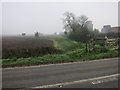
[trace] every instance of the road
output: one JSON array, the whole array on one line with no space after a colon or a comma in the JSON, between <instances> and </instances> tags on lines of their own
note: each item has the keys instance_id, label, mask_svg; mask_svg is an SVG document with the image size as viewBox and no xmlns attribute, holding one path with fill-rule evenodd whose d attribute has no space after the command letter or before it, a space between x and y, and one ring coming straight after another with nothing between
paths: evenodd
<instances>
[{"instance_id":1,"label":"road","mask_svg":"<svg viewBox=\"0 0 120 90\"><path fill-rule=\"evenodd\" d=\"M117 88L118 86L118 58L111 58L107 59L104 59L89 61L78 62L61 64L46 65L34 66L18 68L11 68L3 69L2 72L2 87L5 88L52 88L56 87L61 88L95 88L93 87L102 88Z\"/></svg>"}]
</instances>

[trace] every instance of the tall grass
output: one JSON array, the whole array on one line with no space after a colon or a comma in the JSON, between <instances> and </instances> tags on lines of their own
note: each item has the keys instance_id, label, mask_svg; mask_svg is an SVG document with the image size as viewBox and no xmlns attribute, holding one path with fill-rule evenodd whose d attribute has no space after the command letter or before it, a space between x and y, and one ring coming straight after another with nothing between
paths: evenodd
<instances>
[{"instance_id":1,"label":"tall grass","mask_svg":"<svg viewBox=\"0 0 120 90\"><path fill-rule=\"evenodd\" d=\"M70 51L74 49L82 48L82 43L77 42L69 39L67 37L58 35L56 36L52 35L54 36L41 36L40 38L51 40L53 40L54 44L54 48L55 47L60 50L65 51Z\"/></svg>"}]
</instances>

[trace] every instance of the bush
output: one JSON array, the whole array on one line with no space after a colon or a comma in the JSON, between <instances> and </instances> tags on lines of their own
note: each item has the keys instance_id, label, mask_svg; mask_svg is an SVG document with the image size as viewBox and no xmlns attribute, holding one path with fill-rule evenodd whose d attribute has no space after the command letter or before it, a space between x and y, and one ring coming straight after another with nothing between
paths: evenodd
<instances>
[{"instance_id":1,"label":"bush","mask_svg":"<svg viewBox=\"0 0 120 90\"><path fill-rule=\"evenodd\" d=\"M96 49L92 52L100 53L107 52L109 50L103 46L99 45L96 45L95 48Z\"/></svg>"}]
</instances>

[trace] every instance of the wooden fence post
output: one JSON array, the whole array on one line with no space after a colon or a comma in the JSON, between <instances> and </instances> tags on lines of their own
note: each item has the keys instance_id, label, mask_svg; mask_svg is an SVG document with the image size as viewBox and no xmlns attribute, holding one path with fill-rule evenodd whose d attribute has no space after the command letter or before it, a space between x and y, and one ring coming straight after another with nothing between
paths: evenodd
<instances>
[{"instance_id":1,"label":"wooden fence post","mask_svg":"<svg viewBox=\"0 0 120 90\"><path fill-rule=\"evenodd\" d=\"M120 50L120 38L118 38L118 50Z\"/></svg>"},{"instance_id":2,"label":"wooden fence post","mask_svg":"<svg viewBox=\"0 0 120 90\"><path fill-rule=\"evenodd\" d=\"M107 48L107 43L108 39L107 36L105 36L104 47Z\"/></svg>"}]
</instances>

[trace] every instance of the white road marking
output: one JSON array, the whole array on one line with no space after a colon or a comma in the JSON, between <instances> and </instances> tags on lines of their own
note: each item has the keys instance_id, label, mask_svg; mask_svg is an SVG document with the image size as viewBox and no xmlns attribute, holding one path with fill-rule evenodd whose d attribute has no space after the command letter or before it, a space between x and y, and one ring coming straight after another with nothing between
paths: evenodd
<instances>
[{"instance_id":1,"label":"white road marking","mask_svg":"<svg viewBox=\"0 0 120 90\"><path fill-rule=\"evenodd\" d=\"M110 79L105 79L96 81L90 82L93 84L98 84L111 81L116 80L118 80L118 78L108 78Z\"/></svg>"},{"instance_id":2,"label":"white road marking","mask_svg":"<svg viewBox=\"0 0 120 90\"><path fill-rule=\"evenodd\" d=\"M58 65L71 64L80 63L89 62L100 61L104 61L113 59L117 60L116 59L118 60L118 56L117 58L109 58L96 60L86 61L88 60L84 61L80 61L72 62L63 63L53 64L41 65L29 66L17 67L12 67L8 68L10 67L6 68L1 68L4 70L12 69L23 68L31 68L40 67L51 66Z\"/></svg>"},{"instance_id":3,"label":"white road marking","mask_svg":"<svg viewBox=\"0 0 120 90\"><path fill-rule=\"evenodd\" d=\"M113 80L118 79L114 77L118 77L118 75L120 75L120 74L113 74L113 75L102 76L100 77L93 78L80 80L67 82L60 83L47 85L40 86L32 87L33 88L47 88L54 87L58 86L56 87L60 86L74 84L84 82L96 80L98 80L100 81L95 81L91 83L94 84L105 82L101 80L101 81L99 79L112 78L113 78L115 79ZM112 80L114 79L110 79Z\"/></svg>"}]
</instances>

